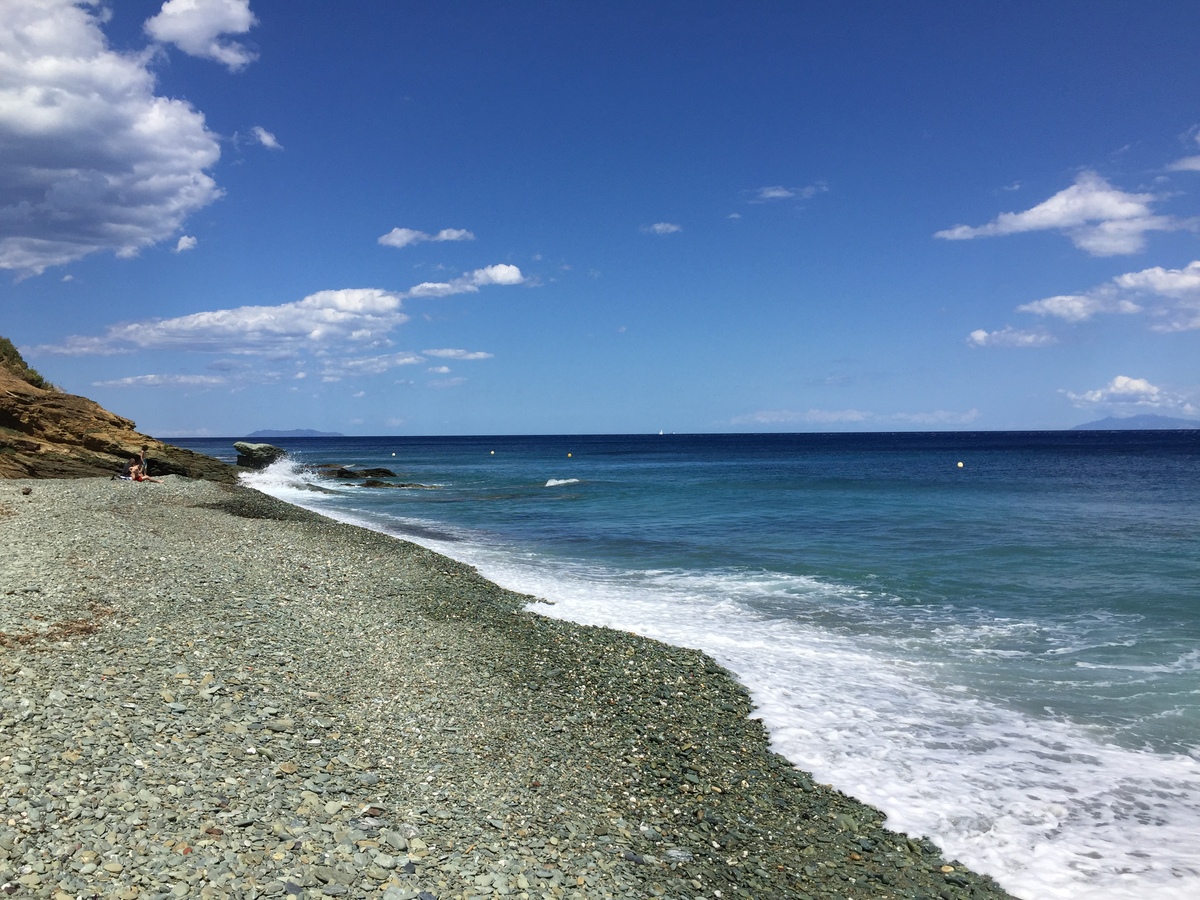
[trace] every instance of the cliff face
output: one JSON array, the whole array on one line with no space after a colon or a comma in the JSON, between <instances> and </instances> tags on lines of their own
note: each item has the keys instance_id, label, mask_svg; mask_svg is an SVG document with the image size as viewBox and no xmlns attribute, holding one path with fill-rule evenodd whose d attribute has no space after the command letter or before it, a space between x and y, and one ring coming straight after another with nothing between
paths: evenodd
<instances>
[{"instance_id":1,"label":"cliff face","mask_svg":"<svg viewBox=\"0 0 1200 900\"><path fill-rule=\"evenodd\" d=\"M22 367L0 358L0 478L64 478L106 476L118 473L122 464L146 445L151 475L174 474L223 482L236 481L236 469L218 460L169 445L136 431L133 422L109 412L91 400L30 383Z\"/></svg>"}]
</instances>

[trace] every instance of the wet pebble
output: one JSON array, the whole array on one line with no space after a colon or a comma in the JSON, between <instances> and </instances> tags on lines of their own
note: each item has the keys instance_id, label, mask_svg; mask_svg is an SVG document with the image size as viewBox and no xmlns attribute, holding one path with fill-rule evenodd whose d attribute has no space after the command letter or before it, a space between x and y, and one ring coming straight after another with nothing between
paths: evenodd
<instances>
[{"instance_id":1,"label":"wet pebble","mask_svg":"<svg viewBox=\"0 0 1200 900\"><path fill-rule=\"evenodd\" d=\"M936 846L886 830L880 812L814 782L771 751L743 689L704 655L622 633L546 619L526 611L530 598L499 589L466 566L413 545L328 520L249 490L168 476L152 493L102 479L44 482L18 504L3 502L29 484L0 482L0 869L0 892L42 897L371 898L434 900L468 897L564 898L1007 897L994 883L941 856Z\"/></svg>"}]
</instances>

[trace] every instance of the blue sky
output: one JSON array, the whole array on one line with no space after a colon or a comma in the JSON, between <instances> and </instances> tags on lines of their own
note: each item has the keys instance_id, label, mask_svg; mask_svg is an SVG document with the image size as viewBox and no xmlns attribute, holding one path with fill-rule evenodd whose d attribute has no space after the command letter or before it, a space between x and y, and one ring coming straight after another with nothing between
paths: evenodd
<instances>
[{"instance_id":1,"label":"blue sky","mask_svg":"<svg viewBox=\"0 0 1200 900\"><path fill-rule=\"evenodd\" d=\"M354 434L825 431L1060 428L1112 414L1200 415L1200 10L1188 3L473 2L198 0L89 2L0 0L0 329L48 379L128 417L154 436L238 435L262 428L310 428Z\"/></svg>"}]
</instances>

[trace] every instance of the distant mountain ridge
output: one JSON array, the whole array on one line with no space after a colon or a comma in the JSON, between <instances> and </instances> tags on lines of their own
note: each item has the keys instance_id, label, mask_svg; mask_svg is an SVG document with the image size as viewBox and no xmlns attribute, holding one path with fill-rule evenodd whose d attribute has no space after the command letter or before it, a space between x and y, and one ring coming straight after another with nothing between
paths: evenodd
<instances>
[{"instance_id":1,"label":"distant mountain ridge","mask_svg":"<svg viewBox=\"0 0 1200 900\"><path fill-rule=\"evenodd\" d=\"M1192 420L1149 414L1142 414L1123 418L1111 417L1075 426L1071 430L1171 430L1200 429L1200 420Z\"/></svg>"},{"instance_id":2,"label":"distant mountain ridge","mask_svg":"<svg viewBox=\"0 0 1200 900\"><path fill-rule=\"evenodd\" d=\"M308 429L277 430L265 429L256 431L246 436L250 438L292 438L315 437L343 437L345 434L334 432L326 432Z\"/></svg>"}]
</instances>

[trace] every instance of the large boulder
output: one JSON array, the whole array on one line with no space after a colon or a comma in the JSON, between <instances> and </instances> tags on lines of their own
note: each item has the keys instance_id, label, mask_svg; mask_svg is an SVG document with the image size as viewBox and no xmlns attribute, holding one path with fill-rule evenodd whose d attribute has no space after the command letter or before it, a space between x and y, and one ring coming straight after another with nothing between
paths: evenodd
<instances>
[{"instance_id":1,"label":"large boulder","mask_svg":"<svg viewBox=\"0 0 1200 900\"><path fill-rule=\"evenodd\" d=\"M263 469L286 455L286 451L281 448L265 443L255 443L241 441L233 443L234 449L238 452L237 465L255 469Z\"/></svg>"},{"instance_id":2,"label":"large boulder","mask_svg":"<svg viewBox=\"0 0 1200 900\"><path fill-rule=\"evenodd\" d=\"M61 392L28 369L7 340L0 337L0 352L0 366L0 478L46 478L107 476L118 473L125 462L145 449L151 475L173 474L228 483L236 481L237 470L220 460L166 444L136 430L133 421L111 413L87 398Z\"/></svg>"}]
</instances>

